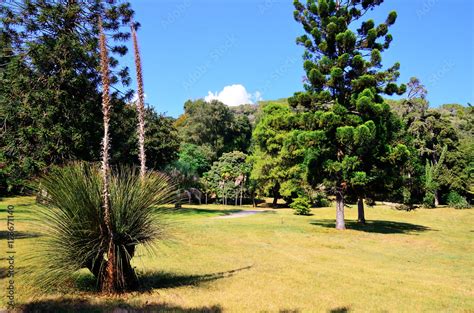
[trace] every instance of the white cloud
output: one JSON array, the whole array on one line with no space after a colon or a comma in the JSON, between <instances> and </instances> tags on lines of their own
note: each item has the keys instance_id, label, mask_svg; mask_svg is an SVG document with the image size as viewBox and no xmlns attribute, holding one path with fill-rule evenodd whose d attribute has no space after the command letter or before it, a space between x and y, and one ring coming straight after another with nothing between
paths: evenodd
<instances>
[{"instance_id":1,"label":"white cloud","mask_svg":"<svg viewBox=\"0 0 474 313\"><path fill-rule=\"evenodd\" d=\"M229 106L237 106L243 104L252 104L256 101L262 101L262 94L258 91L253 94L247 92L246 88L240 84L233 84L235 85L225 86L222 91L213 93L214 92L209 91L207 96L205 97L205 101L209 102L213 100L218 100L225 104Z\"/></svg>"}]
</instances>

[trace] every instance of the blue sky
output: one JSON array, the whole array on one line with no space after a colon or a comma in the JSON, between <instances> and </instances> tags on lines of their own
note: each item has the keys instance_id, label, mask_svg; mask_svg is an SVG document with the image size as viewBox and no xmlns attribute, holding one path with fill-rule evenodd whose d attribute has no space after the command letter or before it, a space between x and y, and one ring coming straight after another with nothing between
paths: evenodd
<instances>
[{"instance_id":1,"label":"blue sky","mask_svg":"<svg viewBox=\"0 0 474 313\"><path fill-rule=\"evenodd\" d=\"M138 0L131 3L142 26L138 33L144 70L146 101L158 111L176 117L183 112L183 104L187 99L208 98L218 98L230 105L251 101L276 99L291 96L294 92L302 89L303 70L301 56L304 48L295 45L295 38L303 32L301 26L294 21L292 0ZM474 64L473 60L474 44L474 0L386 0L370 17L381 23L392 9L398 12L397 22L390 31L394 37L391 48L383 54L383 63L386 68L398 60L401 64L401 76L399 82L407 82L411 76L417 76L428 88L431 107L446 103L474 103ZM134 69L131 54L123 61Z\"/></svg>"}]
</instances>

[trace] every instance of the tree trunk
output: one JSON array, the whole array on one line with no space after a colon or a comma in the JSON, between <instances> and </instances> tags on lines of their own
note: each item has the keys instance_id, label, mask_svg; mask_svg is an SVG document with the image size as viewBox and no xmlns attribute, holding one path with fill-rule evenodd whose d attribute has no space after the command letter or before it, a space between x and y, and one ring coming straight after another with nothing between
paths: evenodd
<instances>
[{"instance_id":1,"label":"tree trunk","mask_svg":"<svg viewBox=\"0 0 474 313\"><path fill-rule=\"evenodd\" d=\"M205 203L207 206L208 202L208 195L206 191L205 198Z\"/></svg>"},{"instance_id":2,"label":"tree trunk","mask_svg":"<svg viewBox=\"0 0 474 313\"><path fill-rule=\"evenodd\" d=\"M277 207L278 195L278 191L276 187L273 190L273 200L272 207L275 208Z\"/></svg>"},{"instance_id":3,"label":"tree trunk","mask_svg":"<svg viewBox=\"0 0 474 313\"><path fill-rule=\"evenodd\" d=\"M276 196L275 195L272 203L272 207L274 208L278 207L277 206L278 197Z\"/></svg>"},{"instance_id":4,"label":"tree trunk","mask_svg":"<svg viewBox=\"0 0 474 313\"><path fill-rule=\"evenodd\" d=\"M363 199L364 198L360 197L358 199L358 222L364 224L366 223L365 219L364 204Z\"/></svg>"},{"instance_id":5,"label":"tree trunk","mask_svg":"<svg viewBox=\"0 0 474 313\"><path fill-rule=\"evenodd\" d=\"M439 195L438 190L435 190L434 193L434 203L435 207L438 207L439 205Z\"/></svg>"},{"instance_id":6,"label":"tree trunk","mask_svg":"<svg viewBox=\"0 0 474 313\"><path fill-rule=\"evenodd\" d=\"M345 229L344 212L344 197L342 193L342 192L337 191L339 192L336 192L336 229L340 230L344 230Z\"/></svg>"}]
</instances>

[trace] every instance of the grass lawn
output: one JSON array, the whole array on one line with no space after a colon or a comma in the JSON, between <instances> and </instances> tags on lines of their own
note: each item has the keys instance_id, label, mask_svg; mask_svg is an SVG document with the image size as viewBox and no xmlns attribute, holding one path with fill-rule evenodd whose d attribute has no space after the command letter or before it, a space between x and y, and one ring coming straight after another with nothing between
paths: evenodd
<instances>
[{"instance_id":1,"label":"grass lawn","mask_svg":"<svg viewBox=\"0 0 474 313\"><path fill-rule=\"evenodd\" d=\"M357 213L355 206L346 210L347 231L334 230L335 208L313 209L313 216L295 216L290 209L269 210L264 213L234 218L215 218L237 210L252 210L251 207L220 206L216 205L188 206L178 212L169 213L171 239L160 244L156 256L140 249L134 261L143 282L143 291L110 299L93 293L90 277L85 271L79 275L76 291L68 286L58 286L58 292L42 295L24 271L32 266L26 255L34 249L38 236L33 225L36 207L32 197L2 199L0 203L2 261L0 274L2 291L0 307L6 307L6 249L6 205L15 205L15 225L18 237L15 243L17 272L15 280L17 307L29 312L100 312L104 311L123 312L131 311L166 312L314 312L474 312L474 210L456 210L451 208L419 209L413 212L400 211L381 206L366 209L367 225L362 227L354 223Z\"/></svg>"}]
</instances>

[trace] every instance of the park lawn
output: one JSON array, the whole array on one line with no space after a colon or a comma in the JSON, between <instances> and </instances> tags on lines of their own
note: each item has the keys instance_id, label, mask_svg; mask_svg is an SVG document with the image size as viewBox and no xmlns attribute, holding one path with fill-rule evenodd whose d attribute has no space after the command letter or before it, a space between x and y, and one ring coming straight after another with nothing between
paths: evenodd
<instances>
[{"instance_id":1,"label":"park lawn","mask_svg":"<svg viewBox=\"0 0 474 313\"><path fill-rule=\"evenodd\" d=\"M354 223L357 212L356 207L346 208L347 231L333 230L335 208L313 209L313 216L295 216L290 209L264 209L268 212L236 218L215 218L239 210L251 210L251 207L220 206L216 205L188 206L178 212L169 209L169 239L159 244L156 256L141 248L134 261L143 282L143 291L112 298L97 295L92 291L93 285L86 271L79 273L76 291L68 286L58 286L58 292L42 295L25 272L34 265L27 255L36 248L38 226L34 226L35 212L34 197L5 198L0 202L2 251L6 251L6 205L15 205L15 224L19 237L15 242L17 275L15 281L17 308L35 312L111 312L118 307L123 308L114 312L141 311L158 312L262 312L474 312L474 210L456 210L451 208L421 209L412 212L398 211L385 206L366 208L367 226L361 227ZM2 292L0 307L6 307L6 253L3 253L0 273Z\"/></svg>"}]
</instances>

